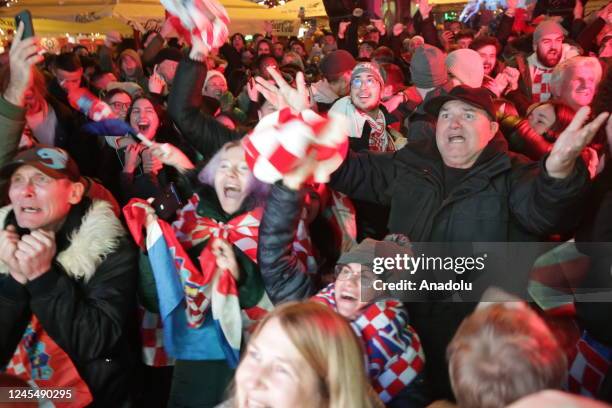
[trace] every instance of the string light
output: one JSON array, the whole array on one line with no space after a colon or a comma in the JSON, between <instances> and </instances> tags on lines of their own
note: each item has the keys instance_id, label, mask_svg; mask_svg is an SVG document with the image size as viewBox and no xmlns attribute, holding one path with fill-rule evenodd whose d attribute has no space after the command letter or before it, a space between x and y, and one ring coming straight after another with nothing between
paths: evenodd
<instances>
[{"instance_id":1,"label":"string light","mask_svg":"<svg viewBox=\"0 0 612 408\"><path fill-rule=\"evenodd\" d=\"M0 0L0 7L4 7L9 8L18 4L19 2L19 0Z\"/></svg>"}]
</instances>

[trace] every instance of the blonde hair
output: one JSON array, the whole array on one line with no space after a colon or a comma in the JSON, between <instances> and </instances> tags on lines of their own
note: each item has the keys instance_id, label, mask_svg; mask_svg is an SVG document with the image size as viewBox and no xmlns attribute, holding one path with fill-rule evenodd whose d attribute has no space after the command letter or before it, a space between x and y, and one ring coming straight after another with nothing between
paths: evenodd
<instances>
[{"instance_id":1,"label":"blonde hair","mask_svg":"<svg viewBox=\"0 0 612 408\"><path fill-rule=\"evenodd\" d=\"M567 363L562 350L543 320L527 307L512 308L504 304L496 304L475 312L464 320L447 349L451 384L460 407L481 408L492 408L503 407L525 396L544 389L559 389L566 375Z\"/></svg>"},{"instance_id":2,"label":"blonde hair","mask_svg":"<svg viewBox=\"0 0 612 408\"><path fill-rule=\"evenodd\" d=\"M372 408L377 407L377 396L371 391L371 387L366 376L363 351L360 343L348 322L341 316L329 308L316 302L307 301L285 303L266 316L258 325L251 338L255 338L266 324L276 318L291 341L314 372L320 385L320 395L325 408Z\"/></svg>"}]
</instances>

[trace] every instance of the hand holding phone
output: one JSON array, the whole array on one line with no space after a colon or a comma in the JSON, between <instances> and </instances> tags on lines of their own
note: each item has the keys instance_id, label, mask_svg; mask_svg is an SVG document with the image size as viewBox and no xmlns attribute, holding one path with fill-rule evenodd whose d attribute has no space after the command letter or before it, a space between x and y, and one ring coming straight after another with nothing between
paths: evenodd
<instances>
[{"instance_id":1,"label":"hand holding phone","mask_svg":"<svg viewBox=\"0 0 612 408\"><path fill-rule=\"evenodd\" d=\"M5 100L17 106L24 106L25 102L25 92L31 86L33 66L37 64L43 60L40 50L41 50L36 38L32 37L28 38L25 33L28 31L33 34L30 13L25 11L16 16L17 28L9 53L10 79L7 87L4 93Z\"/></svg>"}]
</instances>

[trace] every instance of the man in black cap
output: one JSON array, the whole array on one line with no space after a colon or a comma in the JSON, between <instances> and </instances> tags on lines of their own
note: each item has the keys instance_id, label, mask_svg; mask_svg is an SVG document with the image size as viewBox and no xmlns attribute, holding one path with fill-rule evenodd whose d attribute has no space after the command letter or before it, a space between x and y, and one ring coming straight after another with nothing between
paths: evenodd
<instances>
[{"instance_id":1,"label":"man in black cap","mask_svg":"<svg viewBox=\"0 0 612 408\"><path fill-rule=\"evenodd\" d=\"M157 55L154 61L155 67L154 69L156 73L160 75L168 87L169 89L172 85L173 81L179 63L182 57L181 51L175 48L168 47L161 50Z\"/></svg>"},{"instance_id":2,"label":"man in black cap","mask_svg":"<svg viewBox=\"0 0 612 408\"><path fill-rule=\"evenodd\" d=\"M137 266L136 253L126 237L121 223L108 202L86 199L78 166L63 149L41 146L22 152L0 169L0 177L9 180L9 205L0 209L0 328L0 370L37 384L41 387L62 387L71 389L70 401L76 406L123 406L130 401L132 360L126 334L130 313L134 310Z\"/></svg>"},{"instance_id":3,"label":"man in black cap","mask_svg":"<svg viewBox=\"0 0 612 408\"><path fill-rule=\"evenodd\" d=\"M311 85L311 90L314 100L317 104L318 111L321 113L327 112L336 101L340 98L348 95L350 90L351 73L357 62L350 53L344 50L337 50L331 52L322 59L320 66L323 79Z\"/></svg>"},{"instance_id":4,"label":"man in black cap","mask_svg":"<svg viewBox=\"0 0 612 408\"><path fill-rule=\"evenodd\" d=\"M579 159L580 153L607 117L603 114L583 127L589 112L587 108L580 110L570 125L558 138L551 152L540 162L533 162L509 152L506 143L499 134L492 100L486 89L457 86L447 95L436 97L425 103L425 110L437 117L435 140L427 139L409 144L395 153L378 154L350 152L342 166L332 175L331 186L352 198L390 206L389 232L405 234L414 242L487 242L534 241L572 228L582 198L587 189L589 176L584 163ZM445 356L445 349L462 319L472 311L473 304L442 302L409 304L411 322L421 337L427 358L428 374L434 397L452 399Z\"/></svg>"}]
</instances>

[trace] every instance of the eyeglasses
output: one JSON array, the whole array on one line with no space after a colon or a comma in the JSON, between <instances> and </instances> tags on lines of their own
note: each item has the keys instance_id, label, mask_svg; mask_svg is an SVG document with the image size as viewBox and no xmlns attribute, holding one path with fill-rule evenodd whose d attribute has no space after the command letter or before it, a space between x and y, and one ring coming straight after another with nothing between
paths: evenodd
<instances>
[{"instance_id":1,"label":"eyeglasses","mask_svg":"<svg viewBox=\"0 0 612 408\"><path fill-rule=\"evenodd\" d=\"M337 264L334 271L336 279L342 281L353 280L357 280L361 279L362 285L364 287L371 287L375 279L371 275L371 269L361 264L361 271L355 271L345 264Z\"/></svg>"},{"instance_id":2,"label":"eyeglasses","mask_svg":"<svg viewBox=\"0 0 612 408\"><path fill-rule=\"evenodd\" d=\"M341 280L349 280L355 278L359 278L361 274L357 271L352 270L348 265L342 264L337 264L334 271L336 279Z\"/></svg>"},{"instance_id":3,"label":"eyeglasses","mask_svg":"<svg viewBox=\"0 0 612 408\"><path fill-rule=\"evenodd\" d=\"M361 88L364 84L367 88L371 88L378 84L378 82L373 78L367 78L364 80L360 78L355 78L351 80L351 87L354 88Z\"/></svg>"},{"instance_id":4,"label":"eyeglasses","mask_svg":"<svg viewBox=\"0 0 612 408\"><path fill-rule=\"evenodd\" d=\"M110 105L113 109L118 110L126 110L128 109L130 104L129 103L115 102L111 102Z\"/></svg>"}]
</instances>

